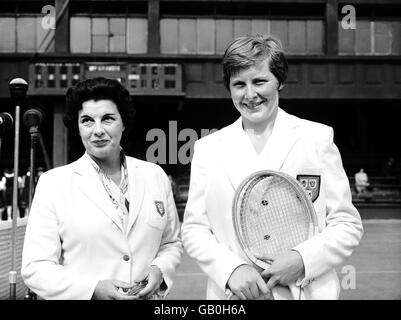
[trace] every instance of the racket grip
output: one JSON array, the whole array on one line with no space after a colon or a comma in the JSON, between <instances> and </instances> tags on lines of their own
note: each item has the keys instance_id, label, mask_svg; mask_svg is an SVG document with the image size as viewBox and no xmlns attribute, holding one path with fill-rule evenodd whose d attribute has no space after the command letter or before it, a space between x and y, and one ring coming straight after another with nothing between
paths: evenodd
<instances>
[{"instance_id":1,"label":"racket grip","mask_svg":"<svg viewBox=\"0 0 401 320\"><path fill-rule=\"evenodd\" d=\"M226 300L231 300L233 298L234 294L230 289L226 289L225 293L227 297Z\"/></svg>"}]
</instances>

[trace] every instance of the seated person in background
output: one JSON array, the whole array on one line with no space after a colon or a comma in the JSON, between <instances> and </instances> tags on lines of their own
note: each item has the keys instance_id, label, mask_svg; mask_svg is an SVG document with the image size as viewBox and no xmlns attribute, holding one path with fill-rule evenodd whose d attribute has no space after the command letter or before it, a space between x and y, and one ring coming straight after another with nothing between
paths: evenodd
<instances>
[{"instance_id":1,"label":"seated person in background","mask_svg":"<svg viewBox=\"0 0 401 320\"><path fill-rule=\"evenodd\" d=\"M370 184L368 180L368 177L366 173L362 167L360 170L360 171L355 174L355 186L358 193L358 195L359 195L366 192L367 190L367 188Z\"/></svg>"}]
</instances>

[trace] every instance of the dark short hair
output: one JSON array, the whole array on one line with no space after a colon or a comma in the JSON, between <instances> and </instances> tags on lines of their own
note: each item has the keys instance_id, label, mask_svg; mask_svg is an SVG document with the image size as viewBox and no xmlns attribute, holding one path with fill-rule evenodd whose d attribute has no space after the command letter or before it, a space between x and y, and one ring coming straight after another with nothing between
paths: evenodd
<instances>
[{"instance_id":1,"label":"dark short hair","mask_svg":"<svg viewBox=\"0 0 401 320\"><path fill-rule=\"evenodd\" d=\"M125 127L128 128L132 121L135 113L130 95L127 89L117 80L100 77L89 79L79 82L75 86L68 89L66 95L66 113L64 114L63 121L66 127L75 134L79 133L78 124L78 113L82 108L83 103L89 100L110 100L115 103L120 114Z\"/></svg>"},{"instance_id":2,"label":"dark short hair","mask_svg":"<svg viewBox=\"0 0 401 320\"><path fill-rule=\"evenodd\" d=\"M280 86L284 83L286 79L288 71L288 64L280 41L276 38L272 36L265 36L257 35L255 36L245 36L234 39L228 46L223 56L222 64L223 66L223 79L225 87L229 90L230 79L239 72L255 65L268 58L269 68L270 70L277 79Z\"/></svg>"}]
</instances>

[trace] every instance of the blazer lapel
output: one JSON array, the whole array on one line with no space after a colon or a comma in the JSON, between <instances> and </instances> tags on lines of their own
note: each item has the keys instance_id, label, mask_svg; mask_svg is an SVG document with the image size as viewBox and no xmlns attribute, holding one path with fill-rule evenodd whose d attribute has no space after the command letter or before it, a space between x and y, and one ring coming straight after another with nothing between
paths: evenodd
<instances>
[{"instance_id":1,"label":"blazer lapel","mask_svg":"<svg viewBox=\"0 0 401 320\"><path fill-rule=\"evenodd\" d=\"M121 222L116 213L116 210L109 198L109 196L103 186L101 182L88 157L89 157L86 152L80 159L76 161L74 167L74 171L77 177L77 186L84 195L91 201L123 231L123 227Z\"/></svg>"},{"instance_id":2,"label":"blazer lapel","mask_svg":"<svg viewBox=\"0 0 401 320\"><path fill-rule=\"evenodd\" d=\"M145 177L142 177L142 173L140 169L140 162L132 158L127 157L127 161L129 182L129 199L130 203L129 210L129 216L127 229L127 233L129 232L136 220L140 211L142 206L145 193Z\"/></svg>"},{"instance_id":3,"label":"blazer lapel","mask_svg":"<svg viewBox=\"0 0 401 320\"><path fill-rule=\"evenodd\" d=\"M297 128L300 124L294 119L298 119L291 116L279 108L277 116L272 133L263 150L259 156L255 151L251 143L242 128L242 119L241 117L226 129L225 133L221 135L221 142L220 155L221 163L235 190L246 177L254 172L261 170L269 170L280 171L283 164L290 151L300 136Z\"/></svg>"},{"instance_id":4,"label":"blazer lapel","mask_svg":"<svg viewBox=\"0 0 401 320\"><path fill-rule=\"evenodd\" d=\"M220 154L221 164L224 169L235 190L239 185L248 175L257 170L258 159L256 153L242 128L242 119L241 117L231 125L226 128L225 132L221 136L220 147L218 151Z\"/></svg>"},{"instance_id":5,"label":"blazer lapel","mask_svg":"<svg viewBox=\"0 0 401 320\"><path fill-rule=\"evenodd\" d=\"M300 136L300 130L298 130L299 125L299 121L296 120L297 118L290 115L281 109L279 107L278 113L272 133L263 150L259 157L261 170L267 170L280 171L284 162L292 148Z\"/></svg>"}]
</instances>

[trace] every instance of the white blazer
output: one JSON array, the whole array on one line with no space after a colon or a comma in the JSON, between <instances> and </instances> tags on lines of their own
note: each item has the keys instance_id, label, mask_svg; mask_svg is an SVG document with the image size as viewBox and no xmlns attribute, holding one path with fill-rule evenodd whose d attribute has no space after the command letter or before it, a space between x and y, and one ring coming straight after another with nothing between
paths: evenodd
<instances>
[{"instance_id":1,"label":"white blazer","mask_svg":"<svg viewBox=\"0 0 401 320\"><path fill-rule=\"evenodd\" d=\"M226 299L225 290L228 279L236 267L245 263L252 264L242 251L235 235L232 219L232 204L235 191L243 179L252 173L261 170L272 170L286 172L295 178L299 175L320 176L320 184L314 206L317 214L320 233L295 247L302 257L305 268L305 278L298 281L304 288L302 299L319 299L319 293L312 295L313 279L326 273L331 274L325 277L337 291L335 298L339 296L339 280L333 268L343 263L359 243L363 233L360 215L352 203L351 193L348 180L342 164L341 156L333 140L333 129L325 125L301 119L288 114L279 108L272 133L261 154L257 154L242 127L241 117L234 123L197 141L191 166L191 176L188 200L185 211L182 232L183 243L188 254L196 260L204 272L208 275L207 299ZM289 292L282 292L282 298L293 297Z\"/></svg>"},{"instance_id":2,"label":"white blazer","mask_svg":"<svg viewBox=\"0 0 401 320\"><path fill-rule=\"evenodd\" d=\"M89 160L89 156L85 153L80 159L70 164L45 172L41 176L36 189L27 225L23 250L21 274L27 286L44 299L91 299L99 280L112 279L123 281L128 283L144 276L145 269L152 264L158 266L161 270L168 288L164 295L171 289L176 269L180 262L182 251L178 217L169 180L163 170L157 165L126 156L129 181L129 195L130 207L127 234L123 233L123 227L114 207L97 174Z\"/></svg>"}]
</instances>

